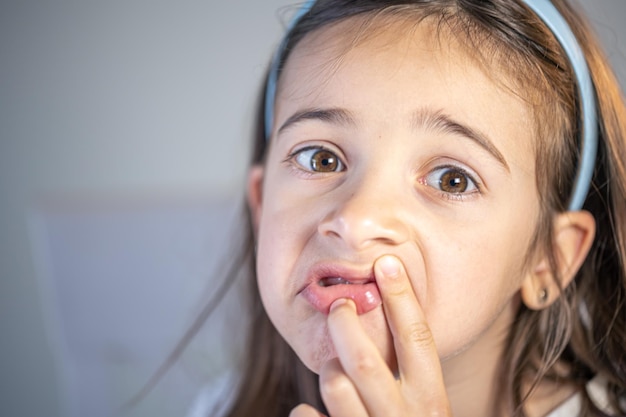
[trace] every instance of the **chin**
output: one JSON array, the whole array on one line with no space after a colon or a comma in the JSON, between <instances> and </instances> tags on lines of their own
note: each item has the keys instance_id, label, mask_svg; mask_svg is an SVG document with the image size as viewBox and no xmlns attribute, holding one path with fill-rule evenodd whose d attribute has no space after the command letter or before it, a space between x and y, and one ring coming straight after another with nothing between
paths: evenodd
<instances>
[{"instance_id":1,"label":"chin","mask_svg":"<svg viewBox=\"0 0 626 417\"><path fill-rule=\"evenodd\" d=\"M308 369L317 374L319 373L323 364L330 360L337 358L337 353L325 323L321 323L313 329L307 325L299 334L295 336L295 343L289 343L299 358Z\"/></svg>"},{"instance_id":2,"label":"chin","mask_svg":"<svg viewBox=\"0 0 626 417\"><path fill-rule=\"evenodd\" d=\"M338 355L325 323L323 323L315 330L308 329L308 331L301 333L300 337L296 337L299 343L290 344L304 365L314 373L319 374L322 367L329 360L336 359ZM397 362L392 337L381 309L377 309L373 311L360 316L363 327L365 331L376 346L381 356L393 374L397 375Z\"/></svg>"}]
</instances>

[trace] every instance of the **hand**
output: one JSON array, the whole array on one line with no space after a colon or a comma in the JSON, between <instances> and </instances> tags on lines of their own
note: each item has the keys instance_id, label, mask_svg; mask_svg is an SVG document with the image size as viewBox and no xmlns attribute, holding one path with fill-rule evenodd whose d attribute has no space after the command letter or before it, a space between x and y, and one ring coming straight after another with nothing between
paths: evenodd
<instances>
[{"instance_id":1,"label":"hand","mask_svg":"<svg viewBox=\"0 0 626 417\"><path fill-rule=\"evenodd\" d=\"M376 279L382 298L386 319L392 335L398 364L398 380L393 374L375 345L365 332L358 317L354 303L350 300L338 300L332 305L328 318L328 328L339 358L324 363L320 372L320 389L323 400L331 417L452 416L443 380L439 359L432 335L403 265L396 257L386 255L377 260L374 266ZM291 412L290 417L320 417L324 415L307 405L300 405Z\"/></svg>"}]
</instances>

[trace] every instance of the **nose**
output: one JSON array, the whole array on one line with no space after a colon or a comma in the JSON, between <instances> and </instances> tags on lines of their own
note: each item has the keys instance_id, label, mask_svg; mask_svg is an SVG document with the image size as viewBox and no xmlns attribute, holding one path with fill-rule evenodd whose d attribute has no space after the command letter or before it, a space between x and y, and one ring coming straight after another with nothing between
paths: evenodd
<instances>
[{"instance_id":1,"label":"nose","mask_svg":"<svg viewBox=\"0 0 626 417\"><path fill-rule=\"evenodd\" d=\"M341 191L343 198L338 198L336 207L319 223L318 232L323 236L341 240L354 250L363 250L376 244L399 245L410 239L410 230L404 201L406 197L394 192L395 187L386 187L381 184L374 186L364 182L359 185L358 189L349 192Z\"/></svg>"}]
</instances>

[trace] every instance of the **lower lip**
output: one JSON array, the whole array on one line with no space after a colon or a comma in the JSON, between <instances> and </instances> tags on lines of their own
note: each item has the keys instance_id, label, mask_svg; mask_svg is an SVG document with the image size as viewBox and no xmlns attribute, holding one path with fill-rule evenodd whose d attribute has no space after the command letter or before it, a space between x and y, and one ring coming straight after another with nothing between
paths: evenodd
<instances>
[{"instance_id":1,"label":"lower lip","mask_svg":"<svg viewBox=\"0 0 626 417\"><path fill-rule=\"evenodd\" d=\"M320 284L316 282L307 286L301 293L304 298L317 310L324 314L328 315L332 303L338 299L345 298L353 300L356 306L357 314L361 315L370 311L377 307L381 304L381 298L379 290L375 282L371 282L364 284L342 284L323 287L319 285Z\"/></svg>"}]
</instances>

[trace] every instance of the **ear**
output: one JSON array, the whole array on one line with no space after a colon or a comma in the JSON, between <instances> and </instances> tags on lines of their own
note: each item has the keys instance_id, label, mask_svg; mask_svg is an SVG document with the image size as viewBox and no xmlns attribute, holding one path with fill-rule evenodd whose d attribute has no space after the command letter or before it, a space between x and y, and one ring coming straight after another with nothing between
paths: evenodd
<instances>
[{"instance_id":1,"label":"ear","mask_svg":"<svg viewBox=\"0 0 626 417\"><path fill-rule=\"evenodd\" d=\"M259 165L253 165L248 174L247 193L247 200L251 215L255 236L259 226L262 208L262 198L264 170L263 166Z\"/></svg>"},{"instance_id":2,"label":"ear","mask_svg":"<svg viewBox=\"0 0 626 417\"><path fill-rule=\"evenodd\" d=\"M522 300L527 307L534 310L540 310L549 306L559 297L561 289L567 287L573 279L586 258L595 237L595 221L592 215L586 211L576 211L556 214L553 224L554 247L553 247L560 287L553 272L547 255L541 257L537 263L529 271L522 284L521 291Z\"/></svg>"}]
</instances>

